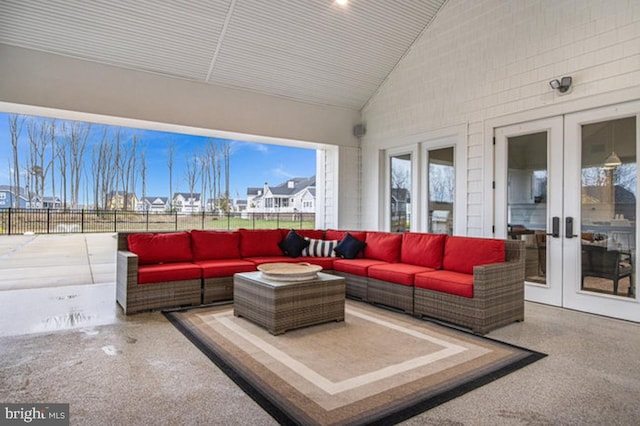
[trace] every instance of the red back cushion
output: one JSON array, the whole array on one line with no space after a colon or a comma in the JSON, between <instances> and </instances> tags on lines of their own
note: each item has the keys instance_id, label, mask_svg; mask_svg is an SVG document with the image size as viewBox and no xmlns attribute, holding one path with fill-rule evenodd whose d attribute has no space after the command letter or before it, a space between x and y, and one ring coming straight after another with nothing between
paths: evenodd
<instances>
[{"instance_id":1,"label":"red back cushion","mask_svg":"<svg viewBox=\"0 0 640 426\"><path fill-rule=\"evenodd\" d=\"M366 235L367 233L363 231L349 231L335 230L329 229L325 231L324 240L335 240L342 241L348 232L355 238L361 241L365 241Z\"/></svg>"},{"instance_id":2,"label":"red back cushion","mask_svg":"<svg viewBox=\"0 0 640 426\"><path fill-rule=\"evenodd\" d=\"M188 262L192 260L191 243L191 238L189 232L177 232L173 233L140 233L127 235L128 250L138 255L138 260L141 265L148 264L178 262Z\"/></svg>"},{"instance_id":3,"label":"red back cushion","mask_svg":"<svg viewBox=\"0 0 640 426\"><path fill-rule=\"evenodd\" d=\"M400 251L402 240L402 234L397 234L385 232L367 232L365 241L366 245L364 252L366 258L381 260L388 262L396 263L400 261Z\"/></svg>"},{"instance_id":4,"label":"red back cushion","mask_svg":"<svg viewBox=\"0 0 640 426\"><path fill-rule=\"evenodd\" d=\"M196 261L220 259L240 258L240 234L237 232L211 231L191 230L193 259Z\"/></svg>"},{"instance_id":5,"label":"red back cushion","mask_svg":"<svg viewBox=\"0 0 640 426\"><path fill-rule=\"evenodd\" d=\"M257 230L239 229L240 237L240 253L242 257L275 256L282 256L283 252L278 245L282 240L282 234L279 229L267 230Z\"/></svg>"},{"instance_id":6,"label":"red back cushion","mask_svg":"<svg viewBox=\"0 0 640 426\"><path fill-rule=\"evenodd\" d=\"M505 261L505 244L503 240L480 238L462 237L446 236L443 264L443 269L450 271L472 274L474 266L503 262Z\"/></svg>"},{"instance_id":7,"label":"red back cushion","mask_svg":"<svg viewBox=\"0 0 640 426\"><path fill-rule=\"evenodd\" d=\"M308 229L299 229L295 231L303 237L314 239L322 240L324 237L324 230Z\"/></svg>"},{"instance_id":8,"label":"red back cushion","mask_svg":"<svg viewBox=\"0 0 640 426\"><path fill-rule=\"evenodd\" d=\"M437 234L415 233L408 232L403 234L402 240L401 257L401 262L404 263L428 267L438 269L442 268L446 235L444 234Z\"/></svg>"}]
</instances>

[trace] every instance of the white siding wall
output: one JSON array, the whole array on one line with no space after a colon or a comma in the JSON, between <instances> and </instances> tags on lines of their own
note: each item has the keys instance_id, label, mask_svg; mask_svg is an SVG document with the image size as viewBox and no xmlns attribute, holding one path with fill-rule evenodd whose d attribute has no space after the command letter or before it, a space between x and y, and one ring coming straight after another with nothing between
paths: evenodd
<instances>
[{"instance_id":1,"label":"white siding wall","mask_svg":"<svg viewBox=\"0 0 640 426\"><path fill-rule=\"evenodd\" d=\"M345 147L339 147L339 156L338 193L339 216L336 224L338 229L349 229L354 230L362 228L362 224L361 211L360 207L362 202L361 193L361 157L359 148Z\"/></svg>"},{"instance_id":2,"label":"white siding wall","mask_svg":"<svg viewBox=\"0 0 640 426\"><path fill-rule=\"evenodd\" d=\"M363 120L368 130L362 141L362 209L368 213L362 216L362 228L376 228L380 220L380 151L387 148L401 146L414 136L454 126L467 125L467 213L466 234L471 235L488 235L485 204L492 203L485 177L494 173L486 167L491 133L487 130L491 125L530 120L632 99L640 97L640 0L449 0L431 25L423 34L363 110ZM548 81L568 75L573 77L574 86L570 93L560 95L549 87Z\"/></svg>"}]
</instances>

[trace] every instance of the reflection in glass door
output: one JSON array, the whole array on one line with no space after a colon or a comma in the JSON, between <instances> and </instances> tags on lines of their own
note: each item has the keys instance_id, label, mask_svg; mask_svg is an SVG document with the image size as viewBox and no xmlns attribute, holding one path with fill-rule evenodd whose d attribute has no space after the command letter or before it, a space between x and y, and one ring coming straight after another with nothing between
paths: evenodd
<instances>
[{"instance_id":1,"label":"reflection in glass door","mask_svg":"<svg viewBox=\"0 0 640 426\"><path fill-rule=\"evenodd\" d=\"M636 156L636 117L623 118L582 125L581 198L581 226L580 230L581 248L581 282L580 287L582 291L625 297L634 297L636 214L637 165Z\"/></svg>"},{"instance_id":2,"label":"reflection in glass door","mask_svg":"<svg viewBox=\"0 0 640 426\"><path fill-rule=\"evenodd\" d=\"M410 230L411 220L411 181L412 177L411 170L411 154L390 156L390 228L391 232L404 232Z\"/></svg>"},{"instance_id":3,"label":"reflection in glass door","mask_svg":"<svg viewBox=\"0 0 640 426\"><path fill-rule=\"evenodd\" d=\"M547 148L547 131L507 137L507 222L509 238L514 239L524 240L526 246L525 279L531 283L546 284L547 266L547 185L548 181Z\"/></svg>"},{"instance_id":4,"label":"reflection in glass door","mask_svg":"<svg viewBox=\"0 0 640 426\"><path fill-rule=\"evenodd\" d=\"M455 182L454 149L453 147L428 150L428 232L431 233L453 234L454 203L455 199Z\"/></svg>"}]
</instances>

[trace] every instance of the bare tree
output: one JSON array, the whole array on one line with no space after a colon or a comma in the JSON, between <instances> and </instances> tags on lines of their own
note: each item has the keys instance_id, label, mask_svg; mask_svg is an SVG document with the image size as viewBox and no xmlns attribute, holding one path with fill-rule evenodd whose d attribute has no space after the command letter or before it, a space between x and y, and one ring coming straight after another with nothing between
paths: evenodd
<instances>
[{"instance_id":1,"label":"bare tree","mask_svg":"<svg viewBox=\"0 0 640 426\"><path fill-rule=\"evenodd\" d=\"M173 142L169 142L167 146L167 163L169 174L169 201L172 210L173 208L173 183L172 185L173 177L173 166L174 158L175 146Z\"/></svg>"},{"instance_id":2,"label":"bare tree","mask_svg":"<svg viewBox=\"0 0 640 426\"><path fill-rule=\"evenodd\" d=\"M147 174L146 147L144 147L139 154L140 171L141 183L141 196L143 200L146 196Z\"/></svg>"},{"instance_id":3,"label":"bare tree","mask_svg":"<svg viewBox=\"0 0 640 426\"><path fill-rule=\"evenodd\" d=\"M207 177L209 184L209 198L212 200L213 204L212 208L217 210L218 206L217 181L216 176L217 176L216 169L216 163L218 155L218 148L214 139L208 138L208 143L206 147L206 157L208 165L206 169Z\"/></svg>"},{"instance_id":4,"label":"bare tree","mask_svg":"<svg viewBox=\"0 0 640 426\"><path fill-rule=\"evenodd\" d=\"M14 207L19 208L19 200L21 191L20 182L20 176L19 151L18 147L19 143L19 139L21 134L25 118L20 115L13 114L8 116L8 122L9 126L13 158L13 168L14 198Z\"/></svg>"},{"instance_id":5,"label":"bare tree","mask_svg":"<svg viewBox=\"0 0 640 426\"><path fill-rule=\"evenodd\" d=\"M126 149L121 150L121 165L120 169L123 194L123 209L126 210L129 208L132 182L134 180L135 164L137 153L137 143L138 139L134 134L131 146Z\"/></svg>"},{"instance_id":6,"label":"bare tree","mask_svg":"<svg viewBox=\"0 0 640 426\"><path fill-rule=\"evenodd\" d=\"M115 174L115 168L112 166L113 162L114 151L112 143L107 139L107 128L104 127L100 141L92 146L92 165L94 196L94 204L96 208L107 208L107 194L113 190L113 181Z\"/></svg>"},{"instance_id":7,"label":"bare tree","mask_svg":"<svg viewBox=\"0 0 640 426\"><path fill-rule=\"evenodd\" d=\"M41 202L44 200L45 182L53 160L45 161L48 146L51 141L50 134L50 122L43 120L34 120L32 117L27 123L27 129L30 148L30 163L29 171L30 175L34 177L34 185L33 192L40 197Z\"/></svg>"},{"instance_id":8,"label":"bare tree","mask_svg":"<svg viewBox=\"0 0 640 426\"><path fill-rule=\"evenodd\" d=\"M226 140L223 144L224 172L225 170L225 200L226 206L225 211L228 213L230 210L230 197L229 186L230 164L230 145Z\"/></svg>"},{"instance_id":9,"label":"bare tree","mask_svg":"<svg viewBox=\"0 0 640 426\"><path fill-rule=\"evenodd\" d=\"M208 160L206 152L204 154L199 156L199 160L201 183L202 186L201 191L201 196L203 201L204 209L206 212L207 202L207 190L209 177L208 168Z\"/></svg>"},{"instance_id":10,"label":"bare tree","mask_svg":"<svg viewBox=\"0 0 640 426\"><path fill-rule=\"evenodd\" d=\"M69 123L63 123L63 131L67 140L69 156L70 176L71 204L73 208L78 208L79 204L79 191L82 173L82 168L84 164L84 157L88 139L91 129L91 124L80 122L71 122Z\"/></svg>"},{"instance_id":11,"label":"bare tree","mask_svg":"<svg viewBox=\"0 0 640 426\"><path fill-rule=\"evenodd\" d=\"M67 174L68 156L67 147L68 139L64 137L59 139L55 146L58 169L60 173L61 181L62 189L61 187L62 202L63 208L66 209L68 208L67 199ZM64 129L64 123L63 126Z\"/></svg>"},{"instance_id":12,"label":"bare tree","mask_svg":"<svg viewBox=\"0 0 640 426\"><path fill-rule=\"evenodd\" d=\"M47 139L48 137L50 148L51 146L50 161L45 170L45 174L50 169L51 173L52 195L55 204L56 197L55 174L56 150L56 121L52 119L48 122L47 129Z\"/></svg>"},{"instance_id":13,"label":"bare tree","mask_svg":"<svg viewBox=\"0 0 640 426\"><path fill-rule=\"evenodd\" d=\"M194 191L198 179L199 173L198 163L199 165L199 159L197 155L190 156L192 157L187 156L185 157L186 161L185 176L189 190L190 197L194 199Z\"/></svg>"}]
</instances>

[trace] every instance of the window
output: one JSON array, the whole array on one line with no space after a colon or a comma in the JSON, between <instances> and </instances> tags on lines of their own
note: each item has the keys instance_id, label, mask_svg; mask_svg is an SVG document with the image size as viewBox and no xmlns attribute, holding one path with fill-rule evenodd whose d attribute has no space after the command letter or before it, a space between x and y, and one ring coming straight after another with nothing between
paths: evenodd
<instances>
[{"instance_id":1,"label":"window","mask_svg":"<svg viewBox=\"0 0 640 426\"><path fill-rule=\"evenodd\" d=\"M404 154L390 157L390 215L391 219L390 228L391 232L404 232L410 230L411 208L411 154Z\"/></svg>"},{"instance_id":2,"label":"window","mask_svg":"<svg viewBox=\"0 0 640 426\"><path fill-rule=\"evenodd\" d=\"M435 233L442 233L451 235L453 230L453 215L455 196L455 180L454 151L454 147L447 147L428 151L428 232Z\"/></svg>"}]
</instances>

